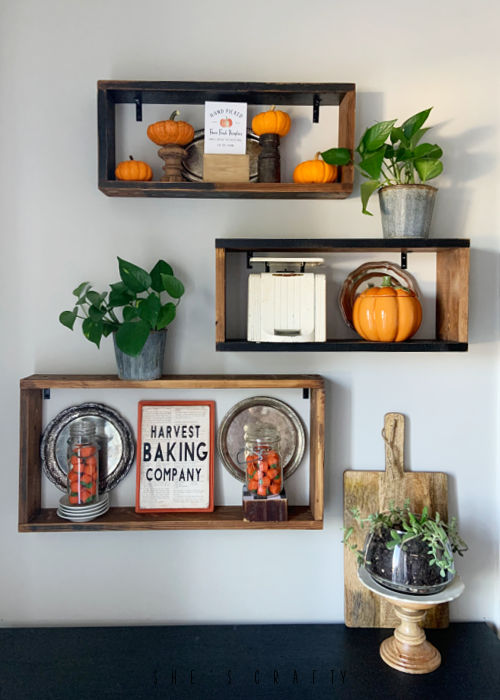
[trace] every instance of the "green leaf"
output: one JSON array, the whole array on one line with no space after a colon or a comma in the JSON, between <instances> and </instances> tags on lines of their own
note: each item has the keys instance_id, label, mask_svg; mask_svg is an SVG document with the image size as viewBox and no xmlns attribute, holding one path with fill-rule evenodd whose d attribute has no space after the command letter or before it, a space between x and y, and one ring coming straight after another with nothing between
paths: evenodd
<instances>
[{"instance_id":1,"label":"green leaf","mask_svg":"<svg viewBox=\"0 0 500 700\"><path fill-rule=\"evenodd\" d=\"M423 143L417 146L414 150L414 156L416 159L423 158L429 158L438 159L442 157L443 153L442 149L436 144Z\"/></svg>"},{"instance_id":2,"label":"green leaf","mask_svg":"<svg viewBox=\"0 0 500 700\"><path fill-rule=\"evenodd\" d=\"M384 159L386 146L383 146L377 151L368 155L361 160L358 166L359 168L365 176L371 179L377 179L380 177L382 165Z\"/></svg>"},{"instance_id":3,"label":"green leaf","mask_svg":"<svg viewBox=\"0 0 500 700\"><path fill-rule=\"evenodd\" d=\"M71 293L77 297L81 296L83 292L90 283L88 282L83 282Z\"/></svg>"},{"instance_id":4,"label":"green leaf","mask_svg":"<svg viewBox=\"0 0 500 700\"><path fill-rule=\"evenodd\" d=\"M112 333L116 331L118 327L118 324L108 321L104 320L102 324L103 328L103 337L107 337Z\"/></svg>"},{"instance_id":5,"label":"green leaf","mask_svg":"<svg viewBox=\"0 0 500 700\"><path fill-rule=\"evenodd\" d=\"M64 311L59 315L59 319L60 323L71 330L73 330L74 324L77 317L77 312L75 308L73 311Z\"/></svg>"},{"instance_id":6,"label":"green leaf","mask_svg":"<svg viewBox=\"0 0 500 700\"><path fill-rule=\"evenodd\" d=\"M85 318L82 324L82 330L85 337L90 341L94 343L99 347L100 343L103 333L103 325L101 321L94 321L90 318Z\"/></svg>"},{"instance_id":7,"label":"green leaf","mask_svg":"<svg viewBox=\"0 0 500 700\"><path fill-rule=\"evenodd\" d=\"M176 299L180 298L184 293L184 286L181 281L176 278L175 276L161 273L161 277L163 285L163 289L172 297Z\"/></svg>"},{"instance_id":8,"label":"green leaf","mask_svg":"<svg viewBox=\"0 0 500 700\"><path fill-rule=\"evenodd\" d=\"M153 290L159 293L164 290L161 275L164 274L170 275L174 275L173 269L170 265L163 260L160 259L153 268L150 273L152 282L151 286Z\"/></svg>"},{"instance_id":9,"label":"green leaf","mask_svg":"<svg viewBox=\"0 0 500 700\"><path fill-rule=\"evenodd\" d=\"M443 170L443 165L441 161L436 159L425 158L423 159L419 159L414 162L415 167L422 182L426 182L426 181L434 178L441 174Z\"/></svg>"},{"instance_id":10,"label":"green leaf","mask_svg":"<svg viewBox=\"0 0 500 700\"><path fill-rule=\"evenodd\" d=\"M331 165L347 165L352 162L352 158L350 150L346 148L332 148L321 153L323 160L327 163Z\"/></svg>"},{"instance_id":11,"label":"green leaf","mask_svg":"<svg viewBox=\"0 0 500 700\"><path fill-rule=\"evenodd\" d=\"M415 135L422 126L428 117L432 108L430 108L414 115L407 119L401 126L406 138L409 140Z\"/></svg>"},{"instance_id":12,"label":"green leaf","mask_svg":"<svg viewBox=\"0 0 500 700\"><path fill-rule=\"evenodd\" d=\"M152 330L155 328L161 308L161 303L157 294L153 292L145 299L140 300L138 307L138 313L141 319L148 322Z\"/></svg>"},{"instance_id":13,"label":"green leaf","mask_svg":"<svg viewBox=\"0 0 500 700\"><path fill-rule=\"evenodd\" d=\"M377 150L385 143L386 139L390 136L392 128L397 120L383 121L375 124L366 130L361 140L360 147L361 145L364 151L372 152Z\"/></svg>"},{"instance_id":14,"label":"green leaf","mask_svg":"<svg viewBox=\"0 0 500 700\"><path fill-rule=\"evenodd\" d=\"M407 146L409 145L406 138L404 133L401 127L394 127L391 131L390 136L390 140L393 145L399 141L400 141Z\"/></svg>"},{"instance_id":15,"label":"green leaf","mask_svg":"<svg viewBox=\"0 0 500 700\"><path fill-rule=\"evenodd\" d=\"M106 292L100 293L101 294L91 290L87 292L87 299L94 307L99 308L101 305L107 294Z\"/></svg>"},{"instance_id":16,"label":"green leaf","mask_svg":"<svg viewBox=\"0 0 500 700\"><path fill-rule=\"evenodd\" d=\"M416 131L414 135L412 137L409 144L410 148L414 149L420 140L430 128L431 127L426 127Z\"/></svg>"},{"instance_id":17,"label":"green leaf","mask_svg":"<svg viewBox=\"0 0 500 700\"><path fill-rule=\"evenodd\" d=\"M175 303L169 302L161 307L158 317L156 326L156 330L160 330L164 328L170 324L174 319L176 315L176 308Z\"/></svg>"},{"instance_id":18,"label":"green leaf","mask_svg":"<svg viewBox=\"0 0 500 700\"><path fill-rule=\"evenodd\" d=\"M131 321L137 318L138 318L138 312L136 308L131 306L125 306L123 309L123 317L125 321Z\"/></svg>"},{"instance_id":19,"label":"green leaf","mask_svg":"<svg viewBox=\"0 0 500 700\"><path fill-rule=\"evenodd\" d=\"M144 291L150 287L152 283L151 276L143 269L133 264L118 257L120 276L125 285L128 289L136 294Z\"/></svg>"},{"instance_id":20,"label":"green leaf","mask_svg":"<svg viewBox=\"0 0 500 700\"><path fill-rule=\"evenodd\" d=\"M103 309L98 308L94 306L90 306L88 310L88 314L90 319L95 322L99 322L102 321L105 314L105 310Z\"/></svg>"},{"instance_id":21,"label":"green leaf","mask_svg":"<svg viewBox=\"0 0 500 700\"><path fill-rule=\"evenodd\" d=\"M114 308L126 305L135 298L135 294L128 289L124 283L121 280L120 282L114 283L110 285L111 289L109 296L109 301L110 305Z\"/></svg>"},{"instance_id":22,"label":"green leaf","mask_svg":"<svg viewBox=\"0 0 500 700\"><path fill-rule=\"evenodd\" d=\"M126 354L134 357L139 355L145 344L150 332L150 326L146 321L140 320L132 322L126 322L120 325L116 333L116 342L120 350Z\"/></svg>"},{"instance_id":23,"label":"green leaf","mask_svg":"<svg viewBox=\"0 0 500 700\"><path fill-rule=\"evenodd\" d=\"M370 180L361 184L360 190L362 203L362 214L372 215L366 208L370 197L380 186L380 182L377 180Z\"/></svg>"}]
</instances>

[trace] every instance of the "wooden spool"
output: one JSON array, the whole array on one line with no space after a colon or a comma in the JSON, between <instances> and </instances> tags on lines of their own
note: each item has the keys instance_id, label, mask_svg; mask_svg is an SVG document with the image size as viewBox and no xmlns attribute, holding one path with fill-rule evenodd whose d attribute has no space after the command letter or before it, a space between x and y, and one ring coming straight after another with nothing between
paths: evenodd
<instances>
[{"instance_id":1,"label":"wooden spool","mask_svg":"<svg viewBox=\"0 0 500 700\"><path fill-rule=\"evenodd\" d=\"M258 160L258 181L263 182L278 183L281 181L280 170L280 151L279 153L280 138L278 134L262 134L259 140L261 149Z\"/></svg>"},{"instance_id":2,"label":"wooden spool","mask_svg":"<svg viewBox=\"0 0 500 700\"><path fill-rule=\"evenodd\" d=\"M158 149L158 155L164 160L165 164L163 168L165 174L161 179L162 182L177 182L185 180L182 175L182 162L187 154L186 150L181 146L177 144L167 144Z\"/></svg>"}]
</instances>

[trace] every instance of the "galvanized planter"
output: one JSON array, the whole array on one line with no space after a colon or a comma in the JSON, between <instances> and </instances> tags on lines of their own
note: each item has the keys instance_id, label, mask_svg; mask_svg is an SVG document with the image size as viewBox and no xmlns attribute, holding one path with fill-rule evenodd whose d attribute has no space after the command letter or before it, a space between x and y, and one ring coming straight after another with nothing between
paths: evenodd
<instances>
[{"instance_id":1,"label":"galvanized planter","mask_svg":"<svg viewBox=\"0 0 500 700\"><path fill-rule=\"evenodd\" d=\"M383 238L428 238L437 187L423 184L408 184L406 185L393 185L381 188L379 192L379 198L382 220Z\"/></svg>"},{"instance_id":2,"label":"galvanized planter","mask_svg":"<svg viewBox=\"0 0 500 700\"><path fill-rule=\"evenodd\" d=\"M159 331L152 331L149 336L144 347L139 355L135 357L125 354L117 347L115 333L113 336L118 375L120 379L144 380L150 380L160 378L163 372L163 363L165 350L167 329Z\"/></svg>"}]
</instances>

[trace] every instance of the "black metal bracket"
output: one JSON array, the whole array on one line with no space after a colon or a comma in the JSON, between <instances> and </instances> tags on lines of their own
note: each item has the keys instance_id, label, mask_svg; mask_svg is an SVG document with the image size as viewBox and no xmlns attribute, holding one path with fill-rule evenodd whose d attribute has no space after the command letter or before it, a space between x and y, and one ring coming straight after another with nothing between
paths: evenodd
<instances>
[{"instance_id":1,"label":"black metal bracket","mask_svg":"<svg viewBox=\"0 0 500 700\"><path fill-rule=\"evenodd\" d=\"M44 388L43 391L43 399L47 399L46 400L51 398L50 388Z\"/></svg>"},{"instance_id":2,"label":"black metal bracket","mask_svg":"<svg viewBox=\"0 0 500 700\"><path fill-rule=\"evenodd\" d=\"M313 102L313 123L318 123L319 121L319 110L321 99L318 95L314 95Z\"/></svg>"},{"instance_id":3,"label":"black metal bracket","mask_svg":"<svg viewBox=\"0 0 500 700\"><path fill-rule=\"evenodd\" d=\"M134 97L134 101L136 106L136 121L142 121L142 97L141 95Z\"/></svg>"},{"instance_id":4,"label":"black metal bracket","mask_svg":"<svg viewBox=\"0 0 500 700\"><path fill-rule=\"evenodd\" d=\"M253 256L253 251L247 251L246 256L246 268L248 269L252 269L252 265L250 262L250 260Z\"/></svg>"},{"instance_id":5,"label":"black metal bracket","mask_svg":"<svg viewBox=\"0 0 500 700\"><path fill-rule=\"evenodd\" d=\"M303 388L302 393L303 399L309 399L309 388Z\"/></svg>"},{"instance_id":6,"label":"black metal bracket","mask_svg":"<svg viewBox=\"0 0 500 700\"><path fill-rule=\"evenodd\" d=\"M402 250L401 255L401 267L404 271L405 270L407 269L407 252L403 252Z\"/></svg>"}]
</instances>

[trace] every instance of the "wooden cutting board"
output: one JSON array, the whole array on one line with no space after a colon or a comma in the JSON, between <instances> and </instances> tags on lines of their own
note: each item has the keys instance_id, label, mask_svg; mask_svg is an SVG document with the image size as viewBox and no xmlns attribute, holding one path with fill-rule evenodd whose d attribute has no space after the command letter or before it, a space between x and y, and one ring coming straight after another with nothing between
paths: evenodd
<instances>
[{"instance_id":1,"label":"wooden cutting board","mask_svg":"<svg viewBox=\"0 0 500 700\"><path fill-rule=\"evenodd\" d=\"M418 513L427 505L431 514L439 512L443 519L447 519L448 493L447 475L439 472L404 472L404 438L405 428L404 415L397 413L386 413L384 421L383 437L385 442L385 471L360 471L348 470L344 472L344 526L355 528L350 540L362 550L368 527L361 529L352 515L351 508L358 507L363 518L374 512L387 510L391 499L398 507L409 497L412 510ZM357 574L357 563L355 554L345 547L344 558L344 589L345 624L349 627L395 627L400 623L393 611L392 605L367 589L359 582ZM443 628L449 625L448 604L443 604L428 611L424 626L430 628Z\"/></svg>"}]
</instances>

